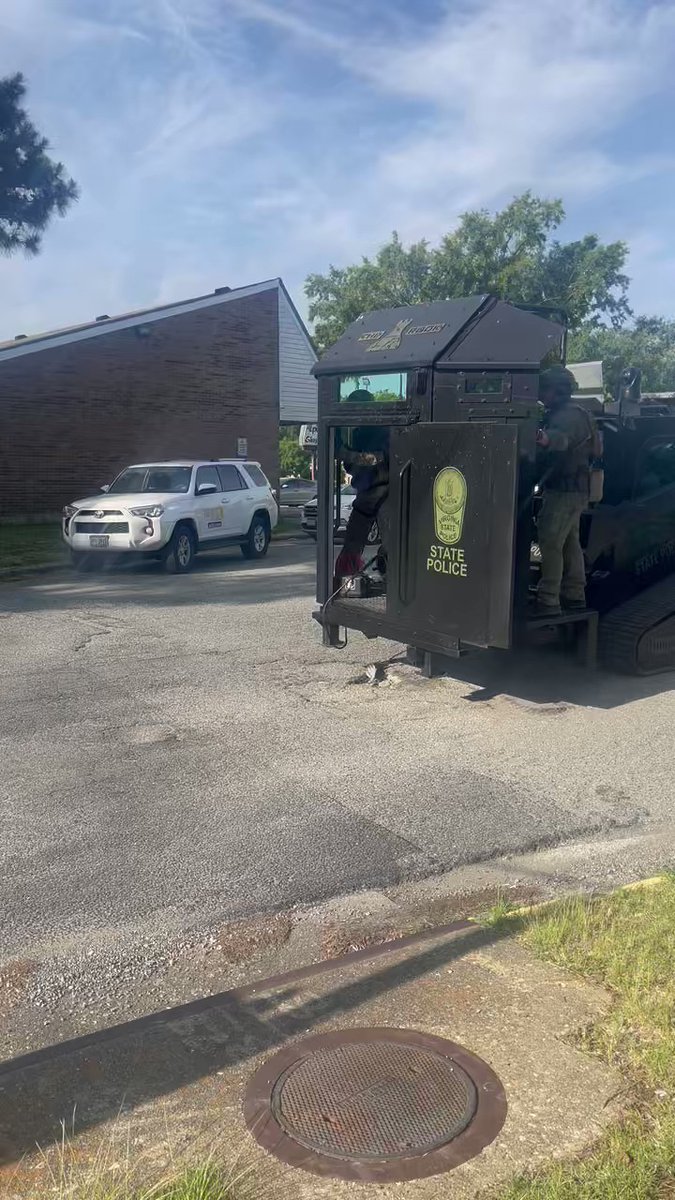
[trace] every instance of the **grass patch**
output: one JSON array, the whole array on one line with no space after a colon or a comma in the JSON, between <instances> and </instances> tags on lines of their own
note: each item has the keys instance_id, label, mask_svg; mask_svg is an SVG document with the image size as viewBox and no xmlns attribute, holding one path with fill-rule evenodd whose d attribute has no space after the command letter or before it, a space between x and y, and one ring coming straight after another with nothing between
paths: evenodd
<instances>
[{"instance_id":1,"label":"grass patch","mask_svg":"<svg viewBox=\"0 0 675 1200\"><path fill-rule=\"evenodd\" d=\"M288 518L281 517L273 532L273 537L298 536L306 536L302 528L300 521Z\"/></svg>"},{"instance_id":2,"label":"grass patch","mask_svg":"<svg viewBox=\"0 0 675 1200\"><path fill-rule=\"evenodd\" d=\"M661 1105L649 1117L634 1113L623 1124L610 1132L591 1156L576 1163L559 1165L534 1178L516 1180L499 1200L671 1200L675 1193L675 1116L671 1105Z\"/></svg>"},{"instance_id":3,"label":"grass patch","mask_svg":"<svg viewBox=\"0 0 675 1200\"><path fill-rule=\"evenodd\" d=\"M157 1183L149 1185L136 1184L129 1176L116 1179L107 1177L108 1173L98 1177L92 1176L55 1181L51 1195L57 1200L253 1200L254 1194L244 1177L230 1176L228 1172L214 1164L207 1164L201 1167L186 1169Z\"/></svg>"},{"instance_id":4,"label":"grass patch","mask_svg":"<svg viewBox=\"0 0 675 1200\"><path fill-rule=\"evenodd\" d=\"M26 566L35 566L49 562L65 561L67 557L67 549L61 537L61 528L59 522L36 524L32 523L5 525L0 523L0 568L20 568Z\"/></svg>"},{"instance_id":5,"label":"grass patch","mask_svg":"<svg viewBox=\"0 0 675 1200\"><path fill-rule=\"evenodd\" d=\"M501 1196L501 1200L675 1200L675 875L667 875L657 886L621 891L607 897L565 900L529 914L494 914L494 923L518 932L523 942L538 956L610 989L616 1001L607 1017L582 1035L582 1047L623 1071L634 1092L634 1104L624 1121L605 1136L593 1152L577 1163L557 1165L533 1177L517 1179Z\"/></svg>"},{"instance_id":6,"label":"grass patch","mask_svg":"<svg viewBox=\"0 0 675 1200\"><path fill-rule=\"evenodd\" d=\"M68 549L62 539L60 522L38 523L31 523L4 525L0 523L0 569L4 569L38 566L44 563L68 562ZM281 518L273 534L274 537L301 535L302 531L299 521Z\"/></svg>"},{"instance_id":7,"label":"grass patch","mask_svg":"<svg viewBox=\"0 0 675 1200\"><path fill-rule=\"evenodd\" d=\"M56 1200L261 1200L250 1167L235 1159L228 1167L214 1155L199 1147L200 1139L197 1131L194 1155L197 1165L174 1161L173 1155L169 1152L171 1167L158 1178L156 1167L154 1171L131 1139L131 1125L124 1130L118 1121L112 1130L96 1147L91 1154L85 1155L75 1138L63 1129L62 1139L55 1149L41 1153L45 1178L41 1184L39 1194L42 1200L52 1197ZM20 1182L21 1167L16 1182Z\"/></svg>"},{"instance_id":8,"label":"grass patch","mask_svg":"<svg viewBox=\"0 0 675 1200\"><path fill-rule=\"evenodd\" d=\"M501 927L508 918L517 913L522 906L512 900L500 889L494 902L488 909L479 913L477 919L483 924L492 927Z\"/></svg>"}]
</instances>

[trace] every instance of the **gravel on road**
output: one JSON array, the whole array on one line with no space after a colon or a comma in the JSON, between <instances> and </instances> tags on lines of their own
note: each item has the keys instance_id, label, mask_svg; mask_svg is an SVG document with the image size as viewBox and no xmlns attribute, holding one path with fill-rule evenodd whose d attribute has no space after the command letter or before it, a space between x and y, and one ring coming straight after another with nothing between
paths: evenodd
<instances>
[{"instance_id":1,"label":"gravel on road","mask_svg":"<svg viewBox=\"0 0 675 1200\"><path fill-rule=\"evenodd\" d=\"M672 675L644 681L584 674L542 658L510 667L503 657L478 655L459 662L456 676L427 681L403 663L402 647L352 636L345 652L326 651L312 617L314 586L313 546L275 545L262 563L246 563L233 554L206 556L192 576L167 577L152 565L82 578L65 573L0 585L0 684L3 694L0 870L3 896L2 963L28 963L27 995L45 1012L71 994L80 1005L143 983L193 946L207 952L214 925L264 912L317 903L361 889L394 888L456 868L579 838L629 838L672 826ZM673 848L663 839L664 863Z\"/></svg>"}]
</instances>

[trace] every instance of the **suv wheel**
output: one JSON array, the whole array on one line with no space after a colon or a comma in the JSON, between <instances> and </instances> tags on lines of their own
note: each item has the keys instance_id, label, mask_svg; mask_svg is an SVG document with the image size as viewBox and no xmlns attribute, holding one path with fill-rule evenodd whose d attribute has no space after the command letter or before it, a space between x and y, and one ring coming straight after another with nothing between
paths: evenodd
<instances>
[{"instance_id":1,"label":"suv wheel","mask_svg":"<svg viewBox=\"0 0 675 1200\"><path fill-rule=\"evenodd\" d=\"M167 572L179 574L189 572L193 567L196 554L196 540L195 535L191 527L187 525L179 525L174 531L164 556L164 561Z\"/></svg>"},{"instance_id":2,"label":"suv wheel","mask_svg":"<svg viewBox=\"0 0 675 1200\"><path fill-rule=\"evenodd\" d=\"M246 558L260 558L266 555L270 540L270 525L268 519L260 515L253 518L247 539L241 546L242 555Z\"/></svg>"}]
</instances>

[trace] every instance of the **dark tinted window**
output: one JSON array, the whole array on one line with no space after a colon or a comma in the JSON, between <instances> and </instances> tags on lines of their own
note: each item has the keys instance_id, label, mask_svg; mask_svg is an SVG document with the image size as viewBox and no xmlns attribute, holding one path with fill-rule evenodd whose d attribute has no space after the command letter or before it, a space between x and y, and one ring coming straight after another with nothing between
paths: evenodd
<instances>
[{"instance_id":1,"label":"dark tinted window","mask_svg":"<svg viewBox=\"0 0 675 1200\"><path fill-rule=\"evenodd\" d=\"M222 487L223 491L233 491L240 490L246 486L237 468L229 464L219 464L218 469L222 483Z\"/></svg>"},{"instance_id":2,"label":"dark tinted window","mask_svg":"<svg viewBox=\"0 0 675 1200\"><path fill-rule=\"evenodd\" d=\"M469 374L465 379L465 391L470 394L477 394L488 395L492 394L501 395L504 389L504 379L502 375L490 375L482 372L479 374Z\"/></svg>"},{"instance_id":3,"label":"dark tinted window","mask_svg":"<svg viewBox=\"0 0 675 1200\"><path fill-rule=\"evenodd\" d=\"M191 467L160 466L153 467L135 467L124 470L114 481L109 489L108 494L153 493L188 493L192 471Z\"/></svg>"},{"instance_id":4,"label":"dark tinted window","mask_svg":"<svg viewBox=\"0 0 675 1200\"><path fill-rule=\"evenodd\" d=\"M202 466L197 469L195 484L195 494L203 484L213 484L218 492L222 489L217 469L212 466Z\"/></svg>"},{"instance_id":5,"label":"dark tinted window","mask_svg":"<svg viewBox=\"0 0 675 1200\"><path fill-rule=\"evenodd\" d=\"M252 481L256 486L265 487L269 487L269 482L260 467L255 464L246 464L246 469ZM290 487L304 487L308 486L306 482L302 480L289 480Z\"/></svg>"},{"instance_id":6,"label":"dark tinted window","mask_svg":"<svg viewBox=\"0 0 675 1200\"><path fill-rule=\"evenodd\" d=\"M645 448L639 466L635 489L635 496L645 496L658 491L665 487L675 485L675 441L661 441L652 443Z\"/></svg>"}]
</instances>

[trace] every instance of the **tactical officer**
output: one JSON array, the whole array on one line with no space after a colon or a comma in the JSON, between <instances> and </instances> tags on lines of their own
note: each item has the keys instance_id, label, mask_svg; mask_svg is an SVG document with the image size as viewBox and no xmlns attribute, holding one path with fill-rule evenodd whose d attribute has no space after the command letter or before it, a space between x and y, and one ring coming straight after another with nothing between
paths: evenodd
<instances>
[{"instance_id":1,"label":"tactical officer","mask_svg":"<svg viewBox=\"0 0 675 1200\"><path fill-rule=\"evenodd\" d=\"M343 465L350 476L356 495L347 525L343 547L336 563L335 573L338 578L359 574L364 565L363 553L373 521L378 520L381 543L377 564L383 569L386 562L386 505L389 489L388 429L381 426L363 426L352 429L349 445L342 452ZM363 389L357 389L348 398L348 403L375 403L374 395Z\"/></svg>"},{"instance_id":2,"label":"tactical officer","mask_svg":"<svg viewBox=\"0 0 675 1200\"><path fill-rule=\"evenodd\" d=\"M545 615L558 615L562 608L583 610L586 606L585 591L585 563L580 541L580 519L589 502L590 467L597 437L595 422L589 413L570 401L577 384L572 372L559 365L541 372L539 397L545 408L545 421L537 436L538 443L546 452L542 459L544 496L537 522L538 540L541 553L541 573L537 596L537 611Z\"/></svg>"}]
</instances>

